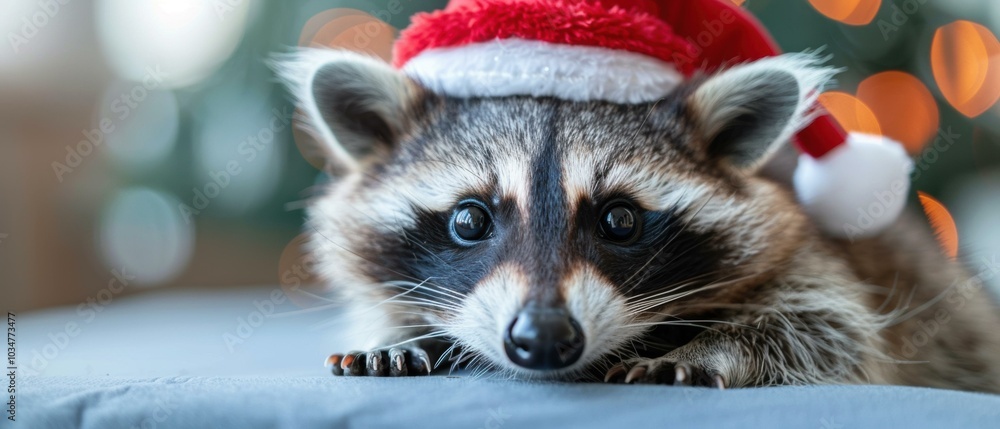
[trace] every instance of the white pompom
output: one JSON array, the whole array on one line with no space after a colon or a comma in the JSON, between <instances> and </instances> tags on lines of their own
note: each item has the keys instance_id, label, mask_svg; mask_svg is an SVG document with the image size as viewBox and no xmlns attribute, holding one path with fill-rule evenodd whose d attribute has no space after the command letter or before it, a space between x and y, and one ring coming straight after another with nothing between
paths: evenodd
<instances>
[{"instance_id":1,"label":"white pompom","mask_svg":"<svg viewBox=\"0 0 1000 429\"><path fill-rule=\"evenodd\" d=\"M907 200L913 163L901 144L885 137L855 133L851 133L845 143L817 160L806 154L801 155L794 177L795 188L799 200L807 212L822 229L831 235L852 239L873 236L894 222L903 210Z\"/></svg>"}]
</instances>

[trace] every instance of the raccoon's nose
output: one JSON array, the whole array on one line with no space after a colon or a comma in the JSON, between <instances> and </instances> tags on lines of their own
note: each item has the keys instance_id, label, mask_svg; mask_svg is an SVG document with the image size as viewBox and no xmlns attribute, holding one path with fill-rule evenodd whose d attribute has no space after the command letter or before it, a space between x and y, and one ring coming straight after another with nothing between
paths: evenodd
<instances>
[{"instance_id":1,"label":"raccoon's nose","mask_svg":"<svg viewBox=\"0 0 1000 429\"><path fill-rule=\"evenodd\" d=\"M581 356L584 348L585 340L580 326L565 309L529 306L522 310L507 329L505 341L505 351L513 363L525 368L537 370L551 370L565 368L575 363Z\"/></svg>"}]
</instances>

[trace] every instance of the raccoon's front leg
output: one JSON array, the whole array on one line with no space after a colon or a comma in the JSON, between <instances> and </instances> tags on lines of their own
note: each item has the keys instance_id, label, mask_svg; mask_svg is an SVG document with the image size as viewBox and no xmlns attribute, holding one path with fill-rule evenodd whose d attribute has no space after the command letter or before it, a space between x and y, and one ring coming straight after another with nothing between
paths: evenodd
<instances>
[{"instance_id":1,"label":"raccoon's front leg","mask_svg":"<svg viewBox=\"0 0 1000 429\"><path fill-rule=\"evenodd\" d=\"M868 353L873 350L869 342L878 337L875 324L866 322L870 317L840 311L834 304L829 309L795 313L776 312L760 314L746 314L733 318L731 323L713 325L686 344L659 358L649 359L638 358L626 360L608 370L605 381L615 381L723 387L743 387L786 384L857 382Z\"/></svg>"},{"instance_id":2,"label":"raccoon's front leg","mask_svg":"<svg viewBox=\"0 0 1000 429\"><path fill-rule=\"evenodd\" d=\"M367 352L354 351L344 354L332 354L325 360L325 366L335 375L362 376L408 376L429 375L433 369L433 365L449 344L439 340L423 340L391 347L376 348Z\"/></svg>"},{"instance_id":3,"label":"raccoon's front leg","mask_svg":"<svg viewBox=\"0 0 1000 429\"><path fill-rule=\"evenodd\" d=\"M605 382L684 385L723 388L761 384L754 379L760 379L761 375L747 373L755 370L752 365L763 357L763 350L753 348L758 341L748 338L754 335L726 327L727 332L711 331L721 327L713 326L687 344L657 358L636 358L628 359L610 368L605 377Z\"/></svg>"}]
</instances>

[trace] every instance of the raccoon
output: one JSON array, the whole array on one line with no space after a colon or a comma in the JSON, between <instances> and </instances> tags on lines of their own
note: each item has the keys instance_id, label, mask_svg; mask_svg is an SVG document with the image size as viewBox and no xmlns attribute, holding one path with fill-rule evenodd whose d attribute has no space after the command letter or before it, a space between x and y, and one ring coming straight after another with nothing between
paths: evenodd
<instances>
[{"instance_id":1,"label":"raccoon","mask_svg":"<svg viewBox=\"0 0 1000 429\"><path fill-rule=\"evenodd\" d=\"M824 235L803 211L787 185L765 177L760 168L809 120L815 96L834 73L808 54L790 54L742 64L688 80L663 99L647 103L577 102L526 96L458 98L437 94L379 60L341 51L307 50L282 63L281 69L325 151L334 180L307 208L307 227L319 273L350 304L349 331L358 335L353 352L332 354L325 363L335 375L368 376L425 375L446 362L499 376L634 383L659 383L729 388L778 385L871 383L928 386L977 391L1000 392L1000 312L982 283L1000 269L993 259L975 276L942 254L924 222L908 215L876 237L851 241Z\"/></svg>"}]
</instances>

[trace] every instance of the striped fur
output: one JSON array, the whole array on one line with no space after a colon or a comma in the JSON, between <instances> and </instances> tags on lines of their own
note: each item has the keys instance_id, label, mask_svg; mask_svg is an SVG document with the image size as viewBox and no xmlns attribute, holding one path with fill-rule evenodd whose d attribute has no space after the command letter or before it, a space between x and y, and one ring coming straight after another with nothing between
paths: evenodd
<instances>
[{"instance_id":1,"label":"striped fur","mask_svg":"<svg viewBox=\"0 0 1000 429\"><path fill-rule=\"evenodd\" d=\"M732 387L816 383L883 383L924 385L986 391L1000 391L999 337L987 329L1000 323L996 306L981 289L966 289L958 298L935 299L970 277L964 269L942 257L924 227L908 219L876 239L849 244L820 235L784 185L758 176L757 169L783 140L808 119L810 100L831 74L803 56L733 68L719 76L695 79L658 102L628 105L522 97L459 99L436 95L379 64L337 56L358 80L346 86L298 80L314 124L346 169L308 209L308 227L320 271L351 305L357 347L375 348L422 337L447 344L454 361L521 377L601 377L606 368L620 362L646 368L646 381L659 381L658 368L692 367ZM576 365L556 372L527 371L507 361L500 338L517 311L528 303L566 307L581 324L588 344ZM495 227L489 239L471 246L454 242L447 226L455 206L469 198L482 202L492 214ZM610 244L597 233L599 213L611 201L627 201L639 209L644 226L639 239L627 245ZM906 347L937 313L950 316L922 346ZM380 151L358 150L366 138Z\"/></svg>"}]
</instances>

